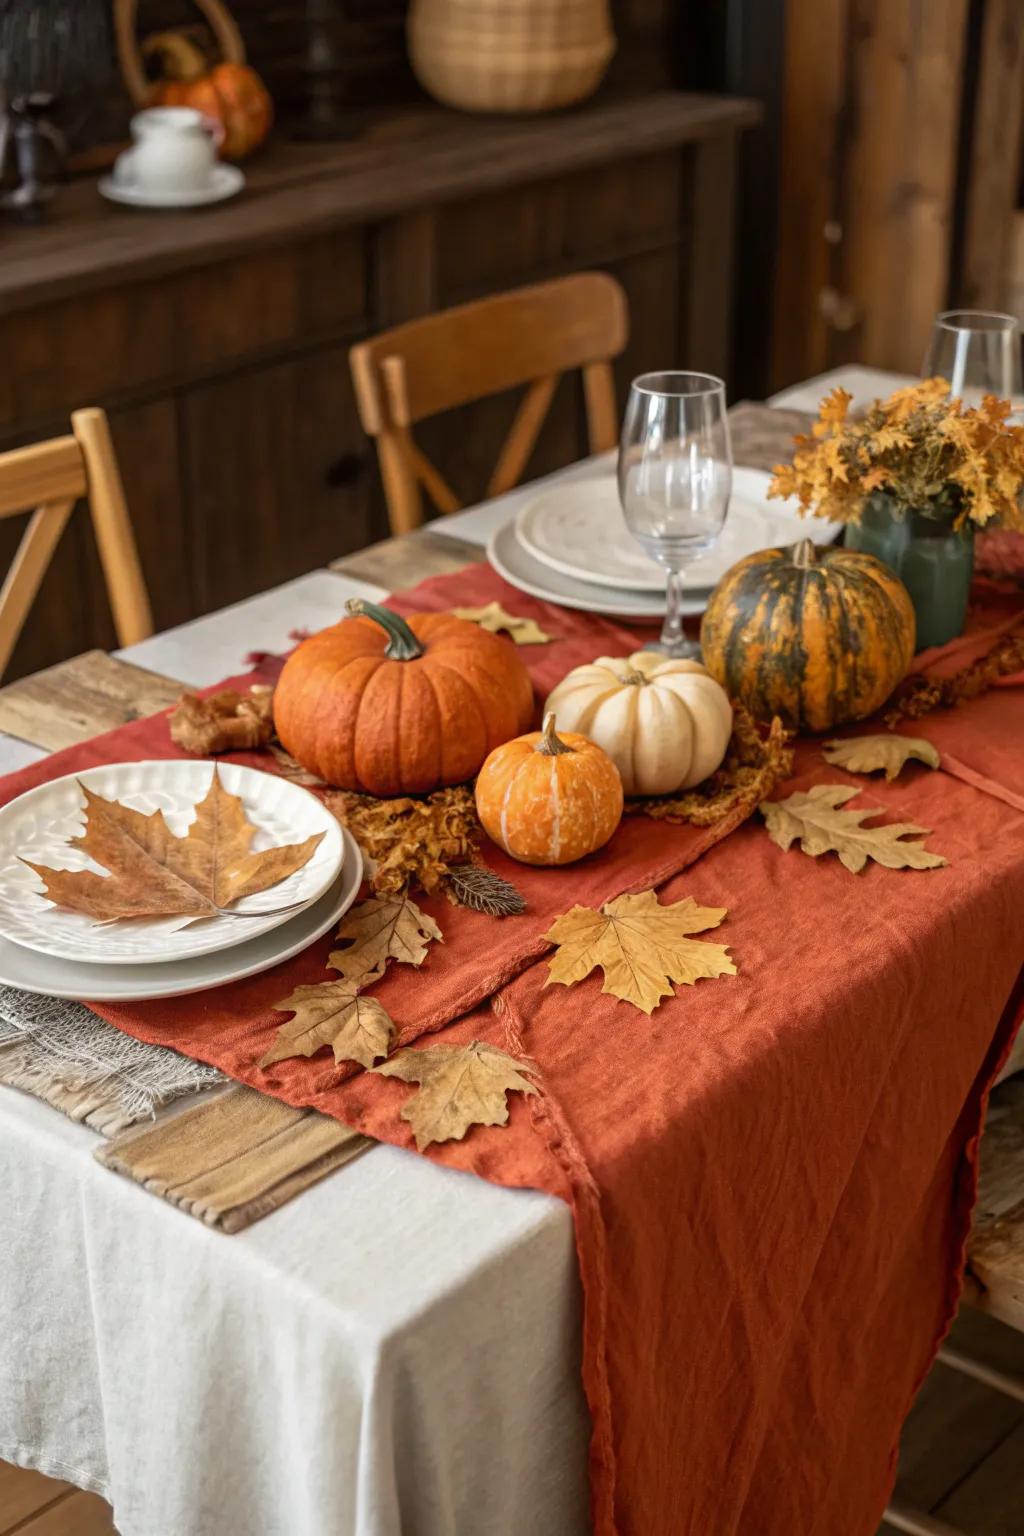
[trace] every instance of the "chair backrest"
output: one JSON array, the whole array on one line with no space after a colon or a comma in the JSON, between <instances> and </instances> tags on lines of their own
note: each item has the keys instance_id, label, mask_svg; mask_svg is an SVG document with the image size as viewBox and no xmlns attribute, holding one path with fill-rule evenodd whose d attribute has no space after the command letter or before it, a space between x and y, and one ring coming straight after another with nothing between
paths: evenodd
<instances>
[{"instance_id":1,"label":"chair backrest","mask_svg":"<svg viewBox=\"0 0 1024 1536\"><path fill-rule=\"evenodd\" d=\"M0 675L5 670L76 501L85 496L88 501L118 640L123 647L148 637L153 631L152 615L106 416L102 410L89 408L71 415L72 434L0 454L0 519L33 512L0 591Z\"/></svg>"},{"instance_id":2,"label":"chair backrest","mask_svg":"<svg viewBox=\"0 0 1024 1536\"><path fill-rule=\"evenodd\" d=\"M388 330L352 348L350 358L360 416L365 431L376 440L393 533L405 533L423 522L423 490L441 513L460 511L460 503L447 483L414 442L410 429L418 422L452 408L520 386L528 385L488 483L486 496L498 495L515 485L526 466L562 373L578 368L583 372L590 449L596 453L614 447L619 433L611 359L622 353L628 338L628 303L621 285L607 273L587 272L527 287L444 311Z\"/></svg>"}]
</instances>

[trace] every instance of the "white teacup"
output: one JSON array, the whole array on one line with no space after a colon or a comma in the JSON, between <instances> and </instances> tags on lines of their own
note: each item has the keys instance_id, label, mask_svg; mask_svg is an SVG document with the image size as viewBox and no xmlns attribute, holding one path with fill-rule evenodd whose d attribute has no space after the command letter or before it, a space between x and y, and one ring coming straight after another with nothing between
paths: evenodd
<instances>
[{"instance_id":1,"label":"white teacup","mask_svg":"<svg viewBox=\"0 0 1024 1536\"><path fill-rule=\"evenodd\" d=\"M114 172L117 182L128 183L139 191L168 196L184 196L207 190L224 132L222 125L197 110L187 107L156 107L139 112L130 123L135 146L118 157Z\"/></svg>"}]
</instances>

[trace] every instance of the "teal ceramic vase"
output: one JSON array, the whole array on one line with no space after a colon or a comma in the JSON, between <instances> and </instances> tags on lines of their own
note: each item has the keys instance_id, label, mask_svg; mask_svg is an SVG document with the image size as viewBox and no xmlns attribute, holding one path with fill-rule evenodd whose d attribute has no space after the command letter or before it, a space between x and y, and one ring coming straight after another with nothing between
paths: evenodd
<instances>
[{"instance_id":1,"label":"teal ceramic vase","mask_svg":"<svg viewBox=\"0 0 1024 1536\"><path fill-rule=\"evenodd\" d=\"M933 518L912 511L898 516L888 496L876 495L865 504L859 523L847 525L844 538L846 547L876 556L897 573L907 588L916 613L916 650L946 643L960 634L964 628L974 561L973 526L969 523L955 532L950 518Z\"/></svg>"}]
</instances>

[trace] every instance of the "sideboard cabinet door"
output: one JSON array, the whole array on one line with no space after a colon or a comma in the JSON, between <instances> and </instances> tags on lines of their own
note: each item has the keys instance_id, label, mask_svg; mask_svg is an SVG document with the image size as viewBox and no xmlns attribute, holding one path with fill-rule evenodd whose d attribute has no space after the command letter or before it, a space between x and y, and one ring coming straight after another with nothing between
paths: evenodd
<instances>
[{"instance_id":1,"label":"sideboard cabinet door","mask_svg":"<svg viewBox=\"0 0 1024 1536\"><path fill-rule=\"evenodd\" d=\"M196 611L207 612L309 572L384 535L386 530L379 513L371 511L371 452L356 418L346 347L336 346L191 388L181 402L186 513Z\"/></svg>"}]
</instances>

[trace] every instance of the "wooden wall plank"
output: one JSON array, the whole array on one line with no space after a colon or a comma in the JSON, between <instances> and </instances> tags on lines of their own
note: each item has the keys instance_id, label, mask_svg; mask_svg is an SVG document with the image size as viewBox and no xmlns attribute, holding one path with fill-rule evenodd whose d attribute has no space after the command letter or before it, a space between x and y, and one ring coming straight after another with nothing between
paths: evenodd
<instances>
[{"instance_id":1,"label":"wooden wall plank","mask_svg":"<svg viewBox=\"0 0 1024 1536\"><path fill-rule=\"evenodd\" d=\"M835 211L834 197L838 170L836 155L845 83L845 50L848 0L787 0L784 90L779 204L780 216L773 329L772 388L777 388L823 371L828 365L830 335L820 300L831 280L832 251L825 233Z\"/></svg>"},{"instance_id":2,"label":"wooden wall plank","mask_svg":"<svg viewBox=\"0 0 1024 1536\"><path fill-rule=\"evenodd\" d=\"M1010 282L1013 247L1013 226L1021 169L1022 129L1024 125L1024 7L1019 0L985 0L966 195L962 265L956 281L956 302L971 308L1005 309L1011 304Z\"/></svg>"},{"instance_id":3,"label":"wooden wall plank","mask_svg":"<svg viewBox=\"0 0 1024 1536\"><path fill-rule=\"evenodd\" d=\"M842 267L844 288L862 313L859 328L849 333L850 353L866 364L911 373L919 372L934 316L947 302L968 0L853 0L853 105L843 211Z\"/></svg>"}]
</instances>

